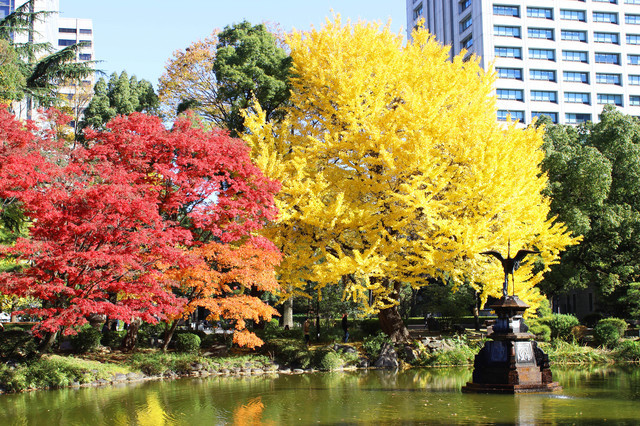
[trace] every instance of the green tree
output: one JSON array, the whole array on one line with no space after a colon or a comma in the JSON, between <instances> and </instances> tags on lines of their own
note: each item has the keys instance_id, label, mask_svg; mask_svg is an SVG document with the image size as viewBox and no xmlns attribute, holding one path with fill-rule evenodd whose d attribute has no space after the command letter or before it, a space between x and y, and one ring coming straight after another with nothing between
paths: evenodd
<instances>
[{"instance_id":1,"label":"green tree","mask_svg":"<svg viewBox=\"0 0 640 426\"><path fill-rule=\"evenodd\" d=\"M10 43L5 40L0 39L0 103L17 100L23 96L25 83L25 78L20 69L20 64L17 52L11 47Z\"/></svg>"},{"instance_id":2,"label":"green tree","mask_svg":"<svg viewBox=\"0 0 640 426\"><path fill-rule=\"evenodd\" d=\"M158 112L159 101L151 83L145 80L137 80L134 74L130 79L125 70L119 74L113 72L107 84L104 78L100 78L94 88L94 96L85 111L84 118L80 125L81 130L87 127L103 130L106 123L117 115L125 115L135 112L154 114Z\"/></svg>"},{"instance_id":3,"label":"green tree","mask_svg":"<svg viewBox=\"0 0 640 426\"><path fill-rule=\"evenodd\" d=\"M583 235L584 239L580 245L571 247L562 255L560 263L554 266L541 285L547 295L593 286L599 294L602 307L609 312L631 314L633 296L637 291L640 280L640 123L635 118L621 113L612 106L605 106L598 124L587 123L576 127L561 125L547 125L544 148L546 155L542 168L549 175L548 195L552 198L551 212L567 225L574 234Z\"/></svg>"}]
</instances>

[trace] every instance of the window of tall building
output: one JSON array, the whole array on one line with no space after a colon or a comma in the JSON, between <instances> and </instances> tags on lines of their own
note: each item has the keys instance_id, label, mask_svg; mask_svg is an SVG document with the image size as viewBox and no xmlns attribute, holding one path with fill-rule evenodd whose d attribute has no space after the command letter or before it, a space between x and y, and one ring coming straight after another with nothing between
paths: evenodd
<instances>
[{"instance_id":1,"label":"window of tall building","mask_svg":"<svg viewBox=\"0 0 640 426\"><path fill-rule=\"evenodd\" d=\"M80 53L79 55L79 59L84 61L88 61L92 59L92 55L90 54L84 53Z\"/></svg>"},{"instance_id":2,"label":"window of tall building","mask_svg":"<svg viewBox=\"0 0 640 426\"><path fill-rule=\"evenodd\" d=\"M496 46L494 51L496 57L521 59L522 55L521 48L517 47L502 47Z\"/></svg>"},{"instance_id":3,"label":"window of tall building","mask_svg":"<svg viewBox=\"0 0 640 426\"><path fill-rule=\"evenodd\" d=\"M531 38L542 39L553 40L554 38L554 33L553 29L545 28L528 28L528 37Z\"/></svg>"},{"instance_id":4,"label":"window of tall building","mask_svg":"<svg viewBox=\"0 0 640 426\"><path fill-rule=\"evenodd\" d=\"M640 44L640 34L627 34L626 37L626 42L627 44L638 45Z\"/></svg>"},{"instance_id":5,"label":"window of tall building","mask_svg":"<svg viewBox=\"0 0 640 426\"><path fill-rule=\"evenodd\" d=\"M79 40L79 42L84 43L84 46L82 47L91 47L92 45L92 41L88 40Z\"/></svg>"},{"instance_id":6,"label":"window of tall building","mask_svg":"<svg viewBox=\"0 0 640 426\"><path fill-rule=\"evenodd\" d=\"M633 4L640 5L640 0L625 0L625 4Z\"/></svg>"},{"instance_id":7,"label":"window of tall building","mask_svg":"<svg viewBox=\"0 0 640 426\"><path fill-rule=\"evenodd\" d=\"M464 49L468 50L469 49L473 46L473 37L474 36L470 35L461 41L461 48Z\"/></svg>"},{"instance_id":8,"label":"window of tall building","mask_svg":"<svg viewBox=\"0 0 640 426\"><path fill-rule=\"evenodd\" d=\"M570 30L561 30L561 38L562 40L571 41L575 41L586 42L587 38L587 34L586 31Z\"/></svg>"},{"instance_id":9,"label":"window of tall building","mask_svg":"<svg viewBox=\"0 0 640 426\"><path fill-rule=\"evenodd\" d=\"M529 73L529 78L532 80L553 81L552 82L556 81L556 72L553 70L549 70L531 69Z\"/></svg>"},{"instance_id":10,"label":"window of tall building","mask_svg":"<svg viewBox=\"0 0 640 426\"><path fill-rule=\"evenodd\" d=\"M562 50L562 60L570 62L579 62L588 63L588 52L584 51L580 51Z\"/></svg>"},{"instance_id":11,"label":"window of tall building","mask_svg":"<svg viewBox=\"0 0 640 426\"><path fill-rule=\"evenodd\" d=\"M503 100L513 100L522 101L523 99L523 90L515 89L496 89L496 94L498 99Z\"/></svg>"},{"instance_id":12,"label":"window of tall building","mask_svg":"<svg viewBox=\"0 0 640 426\"><path fill-rule=\"evenodd\" d=\"M510 26L498 25L494 25L494 34L497 36L511 37L520 38L521 36L521 28L518 26Z\"/></svg>"},{"instance_id":13,"label":"window of tall building","mask_svg":"<svg viewBox=\"0 0 640 426\"><path fill-rule=\"evenodd\" d=\"M618 14L613 12L598 12L594 11L593 14L593 21L596 22L603 22L617 24L618 22Z\"/></svg>"},{"instance_id":14,"label":"window of tall building","mask_svg":"<svg viewBox=\"0 0 640 426\"><path fill-rule=\"evenodd\" d=\"M520 10L519 6L515 5L493 5L493 15L507 16L520 17Z\"/></svg>"},{"instance_id":15,"label":"window of tall building","mask_svg":"<svg viewBox=\"0 0 640 426\"><path fill-rule=\"evenodd\" d=\"M423 5L421 2L418 7L413 10L413 19L416 20L422 16L423 12Z\"/></svg>"},{"instance_id":16,"label":"window of tall building","mask_svg":"<svg viewBox=\"0 0 640 426\"><path fill-rule=\"evenodd\" d=\"M76 44L76 40L66 39L59 39L58 42L58 46L70 46Z\"/></svg>"},{"instance_id":17,"label":"window of tall building","mask_svg":"<svg viewBox=\"0 0 640 426\"><path fill-rule=\"evenodd\" d=\"M577 92L565 92L564 95L564 101L567 103L573 103L590 104L590 95L589 93Z\"/></svg>"},{"instance_id":18,"label":"window of tall building","mask_svg":"<svg viewBox=\"0 0 640 426\"><path fill-rule=\"evenodd\" d=\"M640 96L634 95L630 95L629 98L629 105L632 106L640 106Z\"/></svg>"},{"instance_id":19,"label":"window of tall building","mask_svg":"<svg viewBox=\"0 0 640 426\"><path fill-rule=\"evenodd\" d=\"M62 33L73 33L73 34L77 33L77 32L76 28L59 28L59 32Z\"/></svg>"},{"instance_id":20,"label":"window of tall building","mask_svg":"<svg viewBox=\"0 0 640 426\"><path fill-rule=\"evenodd\" d=\"M550 8L531 7L527 7L527 17L533 18L552 19L553 19L553 10Z\"/></svg>"},{"instance_id":21,"label":"window of tall building","mask_svg":"<svg viewBox=\"0 0 640 426\"><path fill-rule=\"evenodd\" d=\"M622 95L618 94L597 94L597 104L603 105L604 104L611 104L619 106L622 106Z\"/></svg>"},{"instance_id":22,"label":"window of tall building","mask_svg":"<svg viewBox=\"0 0 640 426\"><path fill-rule=\"evenodd\" d=\"M472 25L472 17L470 16L468 16L460 22L459 27L460 25L460 33L464 32L464 31Z\"/></svg>"},{"instance_id":23,"label":"window of tall building","mask_svg":"<svg viewBox=\"0 0 640 426\"><path fill-rule=\"evenodd\" d=\"M593 0L593 2L599 2L606 3L617 4L617 0Z\"/></svg>"},{"instance_id":24,"label":"window of tall building","mask_svg":"<svg viewBox=\"0 0 640 426\"><path fill-rule=\"evenodd\" d=\"M586 14L584 10L575 10L561 9L560 12L560 18L564 20L568 20L586 22Z\"/></svg>"},{"instance_id":25,"label":"window of tall building","mask_svg":"<svg viewBox=\"0 0 640 426\"><path fill-rule=\"evenodd\" d=\"M530 94L531 96L531 101L550 102L557 103L557 91L547 91L535 90L531 90Z\"/></svg>"},{"instance_id":26,"label":"window of tall building","mask_svg":"<svg viewBox=\"0 0 640 426\"><path fill-rule=\"evenodd\" d=\"M588 72L568 71L563 71L563 81L568 82L573 82L589 84L589 74Z\"/></svg>"},{"instance_id":27,"label":"window of tall building","mask_svg":"<svg viewBox=\"0 0 640 426\"><path fill-rule=\"evenodd\" d=\"M565 116L565 122L568 124L578 124L586 122L591 121L591 114L577 113L566 113Z\"/></svg>"},{"instance_id":28,"label":"window of tall building","mask_svg":"<svg viewBox=\"0 0 640 426\"><path fill-rule=\"evenodd\" d=\"M522 73L522 69L520 68L511 68L497 67L496 70L498 78L507 79L523 80Z\"/></svg>"},{"instance_id":29,"label":"window of tall building","mask_svg":"<svg viewBox=\"0 0 640 426\"><path fill-rule=\"evenodd\" d=\"M90 29L80 29L79 32L81 34L92 34L92 30Z\"/></svg>"},{"instance_id":30,"label":"window of tall building","mask_svg":"<svg viewBox=\"0 0 640 426\"><path fill-rule=\"evenodd\" d=\"M640 65L640 55L630 54L627 55L628 61L627 59L627 64L632 65Z\"/></svg>"},{"instance_id":31,"label":"window of tall building","mask_svg":"<svg viewBox=\"0 0 640 426\"><path fill-rule=\"evenodd\" d=\"M546 112L532 111L531 116L532 116L532 120L537 117L546 116L555 124L559 123L558 122L558 113L556 112Z\"/></svg>"},{"instance_id":32,"label":"window of tall building","mask_svg":"<svg viewBox=\"0 0 640 426\"><path fill-rule=\"evenodd\" d=\"M497 113L497 119L500 121L506 121L508 117L509 115L511 119L513 121L514 121L518 120L523 123L524 123L524 111L504 110L498 110Z\"/></svg>"},{"instance_id":33,"label":"window of tall building","mask_svg":"<svg viewBox=\"0 0 640 426\"><path fill-rule=\"evenodd\" d=\"M529 55L529 59L539 59L544 60L555 61L555 50L553 49L528 48Z\"/></svg>"},{"instance_id":34,"label":"window of tall building","mask_svg":"<svg viewBox=\"0 0 640 426\"><path fill-rule=\"evenodd\" d=\"M13 12L15 7L14 0L0 0L0 19L3 19L11 13Z\"/></svg>"},{"instance_id":35,"label":"window of tall building","mask_svg":"<svg viewBox=\"0 0 640 426\"><path fill-rule=\"evenodd\" d=\"M601 32L594 32L593 35L593 41L597 43L619 44L619 34L615 33Z\"/></svg>"},{"instance_id":36,"label":"window of tall building","mask_svg":"<svg viewBox=\"0 0 640 426\"><path fill-rule=\"evenodd\" d=\"M640 75L628 75L628 84L631 85L640 85Z\"/></svg>"},{"instance_id":37,"label":"window of tall building","mask_svg":"<svg viewBox=\"0 0 640 426\"><path fill-rule=\"evenodd\" d=\"M596 52L594 57L596 63L609 64L619 65L620 63L620 58L619 54L615 53L608 53Z\"/></svg>"},{"instance_id":38,"label":"window of tall building","mask_svg":"<svg viewBox=\"0 0 640 426\"><path fill-rule=\"evenodd\" d=\"M619 74L600 73L596 73L596 83L603 84L621 85L621 75Z\"/></svg>"},{"instance_id":39,"label":"window of tall building","mask_svg":"<svg viewBox=\"0 0 640 426\"><path fill-rule=\"evenodd\" d=\"M459 13L461 13L471 6L472 0L461 0L459 3Z\"/></svg>"},{"instance_id":40,"label":"window of tall building","mask_svg":"<svg viewBox=\"0 0 640 426\"><path fill-rule=\"evenodd\" d=\"M625 23L631 25L640 25L640 15L634 14L626 14L625 17Z\"/></svg>"}]
</instances>

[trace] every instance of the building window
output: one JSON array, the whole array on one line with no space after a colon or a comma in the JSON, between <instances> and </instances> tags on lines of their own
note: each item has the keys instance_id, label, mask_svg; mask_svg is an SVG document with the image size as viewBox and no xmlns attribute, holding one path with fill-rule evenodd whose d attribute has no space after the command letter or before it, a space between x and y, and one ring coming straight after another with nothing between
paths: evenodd
<instances>
[{"instance_id":1,"label":"building window","mask_svg":"<svg viewBox=\"0 0 640 426\"><path fill-rule=\"evenodd\" d=\"M521 38L521 31L520 27L516 26L508 26L494 25L494 34L497 36L512 37Z\"/></svg>"},{"instance_id":2,"label":"building window","mask_svg":"<svg viewBox=\"0 0 640 426\"><path fill-rule=\"evenodd\" d=\"M422 16L423 12L423 4L421 3L418 7L413 10L413 19L416 20L420 18Z\"/></svg>"},{"instance_id":3,"label":"building window","mask_svg":"<svg viewBox=\"0 0 640 426\"><path fill-rule=\"evenodd\" d=\"M463 0L459 2L459 13L461 13L471 6L472 0Z\"/></svg>"},{"instance_id":4,"label":"building window","mask_svg":"<svg viewBox=\"0 0 640 426\"><path fill-rule=\"evenodd\" d=\"M619 74L597 73L596 74L596 83L602 84L606 84L621 85L621 75Z\"/></svg>"},{"instance_id":5,"label":"building window","mask_svg":"<svg viewBox=\"0 0 640 426\"><path fill-rule=\"evenodd\" d=\"M557 92L553 91L547 91L531 90L530 95L531 93L531 101L550 102L557 103Z\"/></svg>"},{"instance_id":6,"label":"building window","mask_svg":"<svg viewBox=\"0 0 640 426\"><path fill-rule=\"evenodd\" d=\"M617 4L617 0L593 0L593 2L601 2L606 3Z\"/></svg>"},{"instance_id":7,"label":"building window","mask_svg":"<svg viewBox=\"0 0 640 426\"><path fill-rule=\"evenodd\" d=\"M473 39L472 35L469 35L468 37L464 39L461 43L461 48L464 49L468 50L469 49L473 46Z\"/></svg>"},{"instance_id":8,"label":"building window","mask_svg":"<svg viewBox=\"0 0 640 426\"><path fill-rule=\"evenodd\" d=\"M472 25L472 18L473 17L469 16L464 19L464 20L460 22L460 33L464 32L467 29Z\"/></svg>"},{"instance_id":9,"label":"building window","mask_svg":"<svg viewBox=\"0 0 640 426\"><path fill-rule=\"evenodd\" d=\"M590 94L588 93L576 92L565 92L564 95L564 101L567 103L573 103L590 104Z\"/></svg>"},{"instance_id":10,"label":"building window","mask_svg":"<svg viewBox=\"0 0 640 426\"><path fill-rule=\"evenodd\" d=\"M566 30L561 30L561 38L562 40L571 41L575 41L586 42L587 38L587 34L586 31Z\"/></svg>"},{"instance_id":11,"label":"building window","mask_svg":"<svg viewBox=\"0 0 640 426\"><path fill-rule=\"evenodd\" d=\"M627 44L636 45L640 45L640 34L627 34L626 37L626 42Z\"/></svg>"},{"instance_id":12,"label":"building window","mask_svg":"<svg viewBox=\"0 0 640 426\"><path fill-rule=\"evenodd\" d=\"M640 75L628 75L628 84L631 85L640 85Z\"/></svg>"},{"instance_id":13,"label":"building window","mask_svg":"<svg viewBox=\"0 0 640 426\"><path fill-rule=\"evenodd\" d=\"M523 99L523 90L515 89L497 89L496 92L497 98L501 100L513 100L522 101Z\"/></svg>"},{"instance_id":14,"label":"building window","mask_svg":"<svg viewBox=\"0 0 640 426\"><path fill-rule=\"evenodd\" d=\"M630 54L626 56L628 56L628 62L626 62L630 65L640 65L640 55L636 55Z\"/></svg>"},{"instance_id":15,"label":"building window","mask_svg":"<svg viewBox=\"0 0 640 426\"><path fill-rule=\"evenodd\" d=\"M591 121L591 115L589 114L573 113L566 113L565 116L565 122L568 124L578 124L586 122Z\"/></svg>"},{"instance_id":16,"label":"building window","mask_svg":"<svg viewBox=\"0 0 640 426\"><path fill-rule=\"evenodd\" d=\"M82 47L91 47L92 45L92 41L88 40L79 40L79 43L83 43L85 45Z\"/></svg>"},{"instance_id":17,"label":"building window","mask_svg":"<svg viewBox=\"0 0 640 426\"><path fill-rule=\"evenodd\" d=\"M625 0L625 4L633 4L640 5L640 0Z\"/></svg>"},{"instance_id":18,"label":"building window","mask_svg":"<svg viewBox=\"0 0 640 426\"><path fill-rule=\"evenodd\" d=\"M554 40L554 36L553 29L543 28L528 28L528 37L531 38L541 39Z\"/></svg>"},{"instance_id":19,"label":"building window","mask_svg":"<svg viewBox=\"0 0 640 426\"><path fill-rule=\"evenodd\" d=\"M588 53L584 51L575 51L563 50L562 53L562 59L563 61L588 63Z\"/></svg>"},{"instance_id":20,"label":"building window","mask_svg":"<svg viewBox=\"0 0 640 426\"><path fill-rule=\"evenodd\" d=\"M529 76L531 80L535 80L550 81L555 82L556 80L556 75L555 71L551 70L543 70L531 69L530 72L530 76Z\"/></svg>"},{"instance_id":21,"label":"building window","mask_svg":"<svg viewBox=\"0 0 640 426\"><path fill-rule=\"evenodd\" d=\"M58 42L58 46L70 46L76 44L76 40L64 39L59 39Z\"/></svg>"},{"instance_id":22,"label":"building window","mask_svg":"<svg viewBox=\"0 0 640 426\"><path fill-rule=\"evenodd\" d=\"M522 79L522 69L518 68L496 68L498 78L507 79L523 80Z\"/></svg>"},{"instance_id":23,"label":"building window","mask_svg":"<svg viewBox=\"0 0 640 426\"><path fill-rule=\"evenodd\" d=\"M640 96L634 95L630 95L629 98L629 105L632 106L640 106Z\"/></svg>"},{"instance_id":24,"label":"building window","mask_svg":"<svg viewBox=\"0 0 640 426\"><path fill-rule=\"evenodd\" d=\"M534 18L553 19L553 16L552 9L550 8L528 7L527 8L527 17Z\"/></svg>"},{"instance_id":25,"label":"building window","mask_svg":"<svg viewBox=\"0 0 640 426\"><path fill-rule=\"evenodd\" d=\"M594 32L593 34L593 38L594 42L599 43L619 44L619 34L615 33Z\"/></svg>"},{"instance_id":26,"label":"building window","mask_svg":"<svg viewBox=\"0 0 640 426\"><path fill-rule=\"evenodd\" d=\"M640 25L640 15L634 14L626 14L625 17L625 23L631 25Z\"/></svg>"},{"instance_id":27,"label":"building window","mask_svg":"<svg viewBox=\"0 0 640 426\"><path fill-rule=\"evenodd\" d=\"M495 56L497 57L508 58L514 58L521 59L522 55L521 48L517 47L495 47Z\"/></svg>"},{"instance_id":28,"label":"building window","mask_svg":"<svg viewBox=\"0 0 640 426\"><path fill-rule=\"evenodd\" d=\"M564 20L568 20L586 22L586 15L585 11L581 10L573 10L561 9L560 12L560 18Z\"/></svg>"},{"instance_id":29,"label":"building window","mask_svg":"<svg viewBox=\"0 0 640 426\"><path fill-rule=\"evenodd\" d=\"M619 54L615 53L600 53L596 52L595 55L595 62L597 63L608 64L612 64L619 65L620 61Z\"/></svg>"},{"instance_id":30,"label":"building window","mask_svg":"<svg viewBox=\"0 0 640 426\"><path fill-rule=\"evenodd\" d=\"M589 74L586 72L564 71L563 74L563 81L566 82L573 82L589 84Z\"/></svg>"},{"instance_id":31,"label":"building window","mask_svg":"<svg viewBox=\"0 0 640 426\"><path fill-rule=\"evenodd\" d=\"M519 6L505 5L504 5L493 5L493 15L507 16L520 17Z\"/></svg>"},{"instance_id":32,"label":"building window","mask_svg":"<svg viewBox=\"0 0 640 426\"><path fill-rule=\"evenodd\" d=\"M597 104L611 104L619 106L622 106L622 95L616 94L597 94Z\"/></svg>"},{"instance_id":33,"label":"building window","mask_svg":"<svg viewBox=\"0 0 640 426\"><path fill-rule=\"evenodd\" d=\"M593 15L593 21L596 22L603 22L617 24L618 22L618 15L617 13L607 12L595 12L594 10Z\"/></svg>"},{"instance_id":34,"label":"building window","mask_svg":"<svg viewBox=\"0 0 640 426\"><path fill-rule=\"evenodd\" d=\"M88 61L92 59L92 55L91 54L81 53L79 55L79 59L84 61Z\"/></svg>"},{"instance_id":35,"label":"building window","mask_svg":"<svg viewBox=\"0 0 640 426\"><path fill-rule=\"evenodd\" d=\"M59 28L59 32L62 33L71 33L75 34L76 33L76 29L74 28Z\"/></svg>"},{"instance_id":36,"label":"building window","mask_svg":"<svg viewBox=\"0 0 640 426\"><path fill-rule=\"evenodd\" d=\"M558 113L556 112L532 112L532 120L537 117L544 116L545 116L549 117L551 121L555 124L559 123L558 122Z\"/></svg>"},{"instance_id":37,"label":"building window","mask_svg":"<svg viewBox=\"0 0 640 426\"><path fill-rule=\"evenodd\" d=\"M517 111L509 110L511 111L503 110L498 110L497 113L497 119L500 121L506 121L509 116L510 116L511 120L514 121L518 120L519 121L523 123L524 123L524 111Z\"/></svg>"},{"instance_id":38,"label":"building window","mask_svg":"<svg viewBox=\"0 0 640 426\"><path fill-rule=\"evenodd\" d=\"M529 48L529 59L540 59L544 60L555 61L555 50L553 49L547 49Z\"/></svg>"},{"instance_id":39,"label":"building window","mask_svg":"<svg viewBox=\"0 0 640 426\"><path fill-rule=\"evenodd\" d=\"M92 30L90 29L80 29L79 32L81 34L85 34L89 35L92 34Z\"/></svg>"}]
</instances>

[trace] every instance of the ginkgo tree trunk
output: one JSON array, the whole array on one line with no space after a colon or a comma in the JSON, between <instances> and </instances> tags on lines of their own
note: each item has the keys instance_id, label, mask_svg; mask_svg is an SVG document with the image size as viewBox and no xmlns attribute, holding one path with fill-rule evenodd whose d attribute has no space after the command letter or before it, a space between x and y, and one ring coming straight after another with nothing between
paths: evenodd
<instances>
[{"instance_id":1,"label":"ginkgo tree trunk","mask_svg":"<svg viewBox=\"0 0 640 426\"><path fill-rule=\"evenodd\" d=\"M513 123L497 123L492 73L483 71L477 58L450 57L448 47L441 46L424 29L415 29L409 42L378 24L342 23L338 16L318 30L293 33L288 40L293 60L292 92L285 121L268 123L262 113L248 114L246 141L253 147L252 155L266 175L283 183L277 200L281 218L266 231L284 253L279 275L283 288L294 288L284 298L301 290L304 280L315 281L319 290L328 285L343 285L344 296L360 303L365 313L378 314L384 331L398 342L409 337L397 311L399 289L407 284L417 288L428 284L429 277L451 280L456 284L469 282L486 302L488 296L501 297L502 268L478 253L491 248L505 252L509 240L514 248L537 248L541 255L527 259L516 276L516 294L535 307L542 296L535 286L565 247L576 242L562 225L549 216L549 200L541 194L548 180L541 172L541 130L519 128Z\"/></svg>"}]
</instances>

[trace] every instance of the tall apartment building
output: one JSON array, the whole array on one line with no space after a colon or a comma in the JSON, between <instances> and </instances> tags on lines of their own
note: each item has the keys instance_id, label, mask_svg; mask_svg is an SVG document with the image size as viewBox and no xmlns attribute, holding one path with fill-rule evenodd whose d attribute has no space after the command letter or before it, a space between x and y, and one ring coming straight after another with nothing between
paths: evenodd
<instances>
[{"instance_id":1,"label":"tall apartment building","mask_svg":"<svg viewBox=\"0 0 640 426\"><path fill-rule=\"evenodd\" d=\"M54 51L58 50L81 41L87 42L85 46L77 53L76 62L94 60L93 23L91 19L70 18L59 16L60 6L60 0L35 0L34 5L34 11L46 11L52 13L34 23L34 30L31 36L31 41L35 43L49 43ZM76 123L90 99L95 81L95 76L91 75L81 82L74 82L60 88L59 92L63 100L69 108ZM26 0L0 0L0 19L4 18L18 7L26 3ZM13 106L18 118L36 117L34 111L29 111L30 107L26 101ZM29 41L29 34L15 34L16 43L24 43Z\"/></svg>"},{"instance_id":2,"label":"tall apartment building","mask_svg":"<svg viewBox=\"0 0 640 426\"><path fill-rule=\"evenodd\" d=\"M426 27L441 43L450 45L452 57L465 49L481 58L481 65L486 69L493 63L497 74L496 91L499 120L505 120L508 114L526 124L538 115L547 114L555 123L574 124L586 121L597 121L604 105L613 104L626 114L640 116L640 0L406 0L407 14L407 26L409 33L419 19L424 18Z\"/></svg>"}]
</instances>

